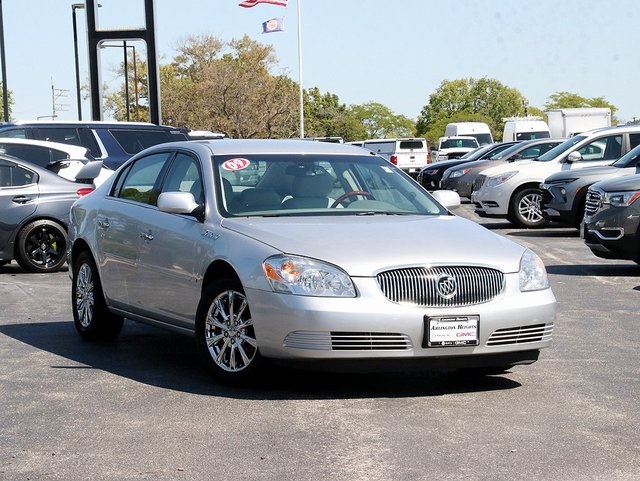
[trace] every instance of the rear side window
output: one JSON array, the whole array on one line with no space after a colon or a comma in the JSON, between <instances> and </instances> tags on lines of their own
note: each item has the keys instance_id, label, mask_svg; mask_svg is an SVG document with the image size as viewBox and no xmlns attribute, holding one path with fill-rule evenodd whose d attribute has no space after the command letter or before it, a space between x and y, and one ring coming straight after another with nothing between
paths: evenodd
<instances>
[{"instance_id":1,"label":"rear side window","mask_svg":"<svg viewBox=\"0 0 640 481\"><path fill-rule=\"evenodd\" d=\"M28 185L35 182L36 178L36 174L32 171L12 164L6 164L2 163L0 166L0 188L5 187L16 187Z\"/></svg>"},{"instance_id":2,"label":"rear side window","mask_svg":"<svg viewBox=\"0 0 640 481\"><path fill-rule=\"evenodd\" d=\"M28 138L27 136L26 129L22 128L14 128L16 129L11 129L0 131L0 137L9 138L19 138L23 139Z\"/></svg>"},{"instance_id":3,"label":"rear side window","mask_svg":"<svg viewBox=\"0 0 640 481\"><path fill-rule=\"evenodd\" d=\"M26 145L4 144L0 143L0 152L28 161L43 167L47 167L51 161L50 151L48 148L35 146Z\"/></svg>"},{"instance_id":4,"label":"rear side window","mask_svg":"<svg viewBox=\"0 0 640 481\"><path fill-rule=\"evenodd\" d=\"M102 154L92 133L86 128L64 127L38 127L33 129L36 138L42 140L80 146L87 148L93 157L100 158Z\"/></svg>"},{"instance_id":5,"label":"rear side window","mask_svg":"<svg viewBox=\"0 0 640 481\"><path fill-rule=\"evenodd\" d=\"M178 137L165 130L138 130L113 129L108 130L118 143L126 153L133 155L148 147L163 143L179 140L185 140L184 138Z\"/></svg>"},{"instance_id":6,"label":"rear side window","mask_svg":"<svg viewBox=\"0 0 640 481\"><path fill-rule=\"evenodd\" d=\"M400 141L399 143L399 147L400 149L404 149L421 150L426 148L423 141L418 140L408 140L404 141Z\"/></svg>"}]
</instances>

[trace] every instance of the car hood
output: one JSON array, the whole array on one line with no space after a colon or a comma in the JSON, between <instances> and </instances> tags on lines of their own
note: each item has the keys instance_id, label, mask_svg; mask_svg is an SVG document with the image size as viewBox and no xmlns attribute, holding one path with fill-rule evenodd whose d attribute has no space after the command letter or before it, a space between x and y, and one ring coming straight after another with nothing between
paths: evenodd
<instances>
[{"instance_id":1,"label":"car hood","mask_svg":"<svg viewBox=\"0 0 640 481\"><path fill-rule=\"evenodd\" d=\"M222 220L222 227L252 238L281 252L315 258L339 266L352 276L369 277L388 269L411 266L437 265L482 265L494 267L504 272L517 272L524 247L502 237L471 221L455 216L397 216L375 215L371 216L294 217L264 218L259 217L227 219Z\"/></svg>"},{"instance_id":2,"label":"car hood","mask_svg":"<svg viewBox=\"0 0 640 481\"><path fill-rule=\"evenodd\" d=\"M523 167L529 169L538 167L544 167L542 162L533 161L529 160L520 160L512 162L504 162L499 165L492 166L481 172L488 177L497 175L514 170L517 171L521 170Z\"/></svg>"},{"instance_id":3,"label":"car hood","mask_svg":"<svg viewBox=\"0 0 640 481\"><path fill-rule=\"evenodd\" d=\"M593 167L587 167L579 170L563 171L551 175L544 181L547 183L573 178L582 178L593 177L602 179L614 176L628 175L635 172L635 167L623 168L608 166L595 166Z\"/></svg>"},{"instance_id":4,"label":"car hood","mask_svg":"<svg viewBox=\"0 0 640 481\"><path fill-rule=\"evenodd\" d=\"M603 180L594 184L594 187L599 187L607 192L624 191L633 191L640 190L640 174L636 174L634 175L630 175L619 178Z\"/></svg>"}]
</instances>

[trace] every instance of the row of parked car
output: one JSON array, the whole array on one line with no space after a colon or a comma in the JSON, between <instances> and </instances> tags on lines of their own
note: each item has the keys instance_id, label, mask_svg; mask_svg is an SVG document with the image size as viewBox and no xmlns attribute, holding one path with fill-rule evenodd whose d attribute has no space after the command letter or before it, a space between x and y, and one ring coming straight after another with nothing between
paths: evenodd
<instances>
[{"instance_id":1,"label":"row of parked car","mask_svg":"<svg viewBox=\"0 0 640 481\"><path fill-rule=\"evenodd\" d=\"M422 169L416 180L429 190L444 189L456 191L462 197L467 197L474 203L476 213L483 217L505 218L515 225L526 228L542 228L553 222L568 225L578 228L587 245L595 255L604 258L627 259L640 263L640 232L638 228L640 216L640 202L635 202L640 196L640 125L626 125L592 130L566 139L541 139L519 142L507 142L481 147L458 159L434 163Z\"/></svg>"},{"instance_id":2,"label":"row of parked car","mask_svg":"<svg viewBox=\"0 0 640 481\"><path fill-rule=\"evenodd\" d=\"M141 123L69 122L36 121L0 123L0 211L2 215L0 225L0 266L15 259L24 270L42 273L60 269L65 264L70 207L79 198L91 192L109 178L119 166L136 153L147 147L160 143L189 139L186 132L172 127Z\"/></svg>"}]
</instances>

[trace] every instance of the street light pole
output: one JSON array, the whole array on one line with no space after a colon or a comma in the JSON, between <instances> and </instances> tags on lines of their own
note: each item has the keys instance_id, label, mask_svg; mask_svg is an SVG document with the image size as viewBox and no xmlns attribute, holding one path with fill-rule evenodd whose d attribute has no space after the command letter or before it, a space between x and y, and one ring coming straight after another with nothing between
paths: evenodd
<instances>
[{"instance_id":1,"label":"street light pole","mask_svg":"<svg viewBox=\"0 0 640 481\"><path fill-rule=\"evenodd\" d=\"M78 116L78 120L82 120L81 97L80 77L79 66L78 41L77 28L76 13L76 9L80 8L84 9L86 5L79 3L73 3L72 6L72 13L73 35L74 46L75 66L76 94L77 108Z\"/></svg>"},{"instance_id":2,"label":"street light pole","mask_svg":"<svg viewBox=\"0 0 640 481\"><path fill-rule=\"evenodd\" d=\"M128 45L126 40L124 39L122 49L123 47L125 90L126 121L130 121L130 97L129 88L128 65L128 56L127 49L131 47L133 58L133 77L135 96L135 105L136 121L139 121L139 103L138 82L137 75L136 52L135 45ZM122 48L118 45L102 44L99 48Z\"/></svg>"}]
</instances>

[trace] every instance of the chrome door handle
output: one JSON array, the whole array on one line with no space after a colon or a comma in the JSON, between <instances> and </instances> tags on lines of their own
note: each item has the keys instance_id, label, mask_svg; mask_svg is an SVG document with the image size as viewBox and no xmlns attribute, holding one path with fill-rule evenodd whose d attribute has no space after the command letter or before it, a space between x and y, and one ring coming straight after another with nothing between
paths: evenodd
<instances>
[{"instance_id":1,"label":"chrome door handle","mask_svg":"<svg viewBox=\"0 0 640 481\"><path fill-rule=\"evenodd\" d=\"M97 221L97 225L101 228L108 229L110 226L108 219L100 219Z\"/></svg>"},{"instance_id":2,"label":"chrome door handle","mask_svg":"<svg viewBox=\"0 0 640 481\"><path fill-rule=\"evenodd\" d=\"M140 237L147 241L150 241L154 239L154 238L153 234L149 233L142 232L141 234L140 232Z\"/></svg>"}]
</instances>

